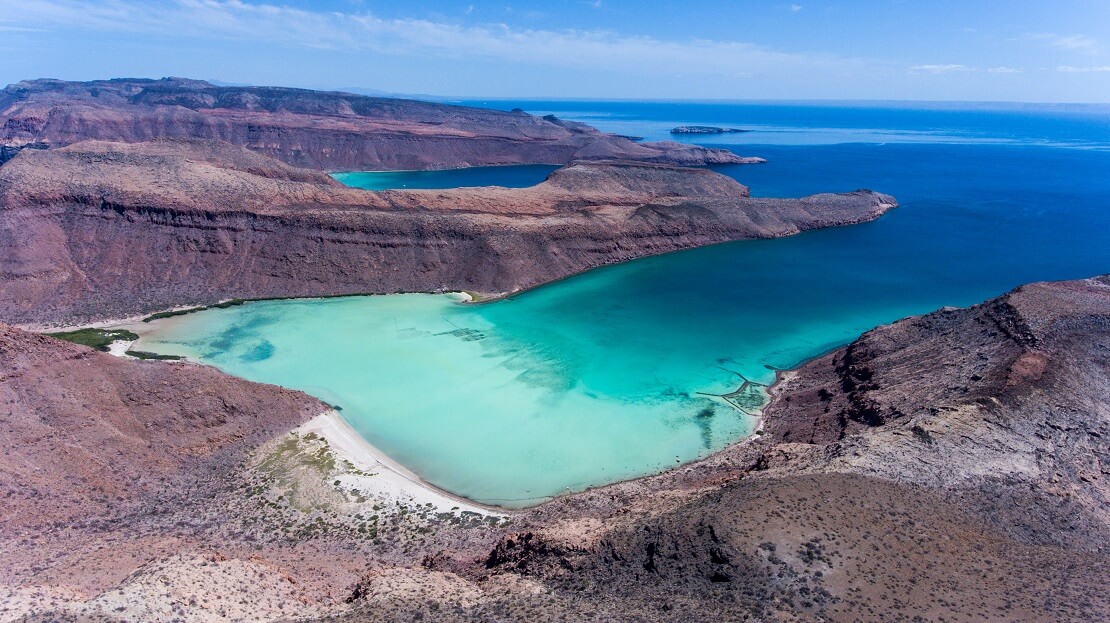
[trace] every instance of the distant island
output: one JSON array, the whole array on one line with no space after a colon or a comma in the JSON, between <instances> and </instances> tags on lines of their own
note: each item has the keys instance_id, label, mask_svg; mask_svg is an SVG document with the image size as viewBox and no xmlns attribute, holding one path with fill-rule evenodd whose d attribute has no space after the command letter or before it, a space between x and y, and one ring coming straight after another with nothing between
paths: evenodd
<instances>
[{"instance_id":1,"label":"distant island","mask_svg":"<svg viewBox=\"0 0 1110 623\"><path fill-rule=\"evenodd\" d=\"M734 128L726 128L714 126L679 126L670 130L670 134L712 134L735 133L749 132L749 130Z\"/></svg>"}]
</instances>

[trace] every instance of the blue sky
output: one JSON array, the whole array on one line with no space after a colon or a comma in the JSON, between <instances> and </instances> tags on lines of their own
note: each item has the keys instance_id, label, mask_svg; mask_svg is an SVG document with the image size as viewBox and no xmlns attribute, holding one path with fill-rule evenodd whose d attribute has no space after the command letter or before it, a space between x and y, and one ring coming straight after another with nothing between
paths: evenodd
<instances>
[{"instance_id":1,"label":"blue sky","mask_svg":"<svg viewBox=\"0 0 1110 623\"><path fill-rule=\"evenodd\" d=\"M0 0L0 83L42 76L69 79L184 76L229 82L324 88L351 88L447 96L670 99L843 99L992 100L1039 102L1110 102L1110 0L813 1L605 0L531 1L219 0Z\"/></svg>"}]
</instances>

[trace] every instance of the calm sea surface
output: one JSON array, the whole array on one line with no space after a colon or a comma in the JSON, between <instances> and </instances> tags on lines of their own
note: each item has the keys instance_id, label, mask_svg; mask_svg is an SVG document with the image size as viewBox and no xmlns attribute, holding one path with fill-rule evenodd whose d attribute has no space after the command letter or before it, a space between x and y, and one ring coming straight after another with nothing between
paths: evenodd
<instances>
[{"instance_id":1,"label":"calm sea surface","mask_svg":"<svg viewBox=\"0 0 1110 623\"><path fill-rule=\"evenodd\" d=\"M605 130L659 140L675 125L705 124L750 128L750 133L681 138L769 159L767 164L718 168L751 188L754 195L780 197L869 188L894 194L902 206L874 223L812 232L781 240L734 243L661 256L596 270L504 301L480 306L460 306L452 295L412 295L264 302L188 315L169 322L141 346L158 352L183 353L246 378L302 389L343 407L343 414L369 441L433 483L476 500L520 507L554 494L654 472L705 455L749 434L758 390L725 399L745 378L768 383L775 367L787 368L850 340L877 325L947 305L971 305L1029 281L1077 278L1110 272L1110 111L1090 108L974 108L579 102L473 102L585 121ZM523 167L413 173L361 174L343 181L366 188L526 185L540 181L551 168Z\"/></svg>"}]
</instances>

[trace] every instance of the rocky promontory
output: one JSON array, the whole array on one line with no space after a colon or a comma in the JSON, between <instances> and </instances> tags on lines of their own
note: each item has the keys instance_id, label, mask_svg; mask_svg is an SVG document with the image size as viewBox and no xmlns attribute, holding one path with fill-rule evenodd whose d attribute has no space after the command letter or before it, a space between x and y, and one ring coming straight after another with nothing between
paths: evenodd
<instances>
[{"instance_id":1,"label":"rocky promontory","mask_svg":"<svg viewBox=\"0 0 1110 623\"><path fill-rule=\"evenodd\" d=\"M728 151L669 142L643 143L599 131L590 126L549 116L537 117L518 110L508 112L422 101L286 88L217 86L200 80L169 78L158 80L121 79L80 82L53 80L26 80L0 90L0 145L14 149L33 142L55 148L90 139L138 143L160 138L217 140L239 145L298 167L326 170L401 170L454 168L485 165L536 164L567 164L576 160L620 159L691 166L750 162Z\"/></svg>"},{"instance_id":2,"label":"rocky promontory","mask_svg":"<svg viewBox=\"0 0 1110 623\"><path fill-rule=\"evenodd\" d=\"M752 199L743 185L708 170L624 161L586 161L563 167L538 186L523 189L477 188L372 192L346 187L319 171L296 168L244 148L221 142L163 140L143 143L86 142L49 150L24 150L0 169L0 318L10 322L38 323L125 316L186 304L206 304L233 298L456 290L505 292L533 286L601 265L679 249L732 240L783 236L814 228L873 220L896 204L891 197L868 191L793 199Z\"/></svg>"}]
</instances>

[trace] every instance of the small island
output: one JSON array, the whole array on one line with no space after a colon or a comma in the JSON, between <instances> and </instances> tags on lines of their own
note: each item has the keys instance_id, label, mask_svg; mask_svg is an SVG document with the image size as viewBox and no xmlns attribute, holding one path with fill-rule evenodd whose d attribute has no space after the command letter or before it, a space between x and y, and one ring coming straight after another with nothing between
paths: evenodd
<instances>
[{"instance_id":1,"label":"small island","mask_svg":"<svg viewBox=\"0 0 1110 623\"><path fill-rule=\"evenodd\" d=\"M670 130L670 134L712 134L735 133L750 132L748 130L737 128L728 128L713 126L679 126Z\"/></svg>"}]
</instances>

